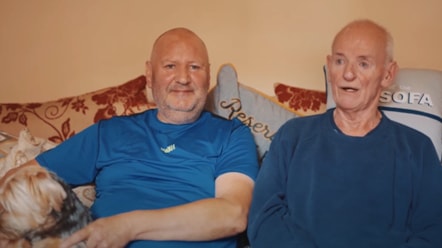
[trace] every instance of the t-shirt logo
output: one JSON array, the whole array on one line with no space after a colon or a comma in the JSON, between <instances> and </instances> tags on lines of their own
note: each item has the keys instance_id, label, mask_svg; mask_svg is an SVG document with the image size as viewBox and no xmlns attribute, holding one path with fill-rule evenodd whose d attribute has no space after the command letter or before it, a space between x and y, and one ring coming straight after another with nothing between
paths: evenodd
<instances>
[{"instance_id":1,"label":"t-shirt logo","mask_svg":"<svg viewBox=\"0 0 442 248\"><path fill-rule=\"evenodd\" d=\"M161 148L161 150L165 153L169 153L175 150L176 149L175 144L172 144L165 148Z\"/></svg>"}]
</instances>

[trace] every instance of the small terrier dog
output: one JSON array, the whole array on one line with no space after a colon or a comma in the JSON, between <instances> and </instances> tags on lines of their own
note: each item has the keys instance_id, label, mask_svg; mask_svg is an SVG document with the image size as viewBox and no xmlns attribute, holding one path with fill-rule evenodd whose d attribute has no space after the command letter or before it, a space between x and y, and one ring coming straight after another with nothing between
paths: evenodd
<instances>
[{"instance_id":1,"label":"small terrier dog","mask_svg":"<svg viewBox=\"0 0 442 248\"><path fill-rule=\"evenodd\" d=\"M92 221L88 207L84 206L68 185L53 173L38 165L25 165L10 169L0 180L0 241L7 242L6 247L58 248L63 238L66 238ZM85 247L85 244L78 244L76 248Z\"/></svg>"}]
</instances>

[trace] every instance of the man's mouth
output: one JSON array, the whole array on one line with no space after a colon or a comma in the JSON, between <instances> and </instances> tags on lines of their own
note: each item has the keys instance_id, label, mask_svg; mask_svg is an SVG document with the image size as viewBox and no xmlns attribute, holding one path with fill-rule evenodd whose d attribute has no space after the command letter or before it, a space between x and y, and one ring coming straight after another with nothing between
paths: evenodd
<instances>
[{"instance_id":1,"label":"man's mouth","mask_svg":"<svg viewBox=\"0 0 442 248\"><path fill-rule=\"evenodd\" d=\"M358 89L350 87L341 87L341 89L347 92L354 92L358 91Z\"/></svg>"},{"instance_id":2,"label":"man's mouth","mask_svg":"<svg viewBox=\"0 0 442 248\"><path fill-rule=\"evenodd\" d=\"M194 92L191 90L173 90L169 92L173 94L176 96L187 96L192 94Z\"/></svg>"}]
</instances>

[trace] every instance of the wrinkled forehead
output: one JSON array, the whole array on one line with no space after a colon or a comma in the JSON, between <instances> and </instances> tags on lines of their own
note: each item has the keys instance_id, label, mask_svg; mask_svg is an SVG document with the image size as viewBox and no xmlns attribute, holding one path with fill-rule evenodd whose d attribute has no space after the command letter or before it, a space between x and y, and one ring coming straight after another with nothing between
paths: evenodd
<instances>
[{"instance_id":1,"label":"wrinkled forehead","mask_svg":"<svg viewBox=\"0 0 442 248\"><path fill-rule=\"evenodd\" d=\"M387 38L383 31L375 27L370 25L360 25L358 26L350 26L344 29L338 33L333 42L332 49L332 54L334 55L339 54L346 55L375 57L383 60L386 56Z\"/></svg>"}]
</instances>

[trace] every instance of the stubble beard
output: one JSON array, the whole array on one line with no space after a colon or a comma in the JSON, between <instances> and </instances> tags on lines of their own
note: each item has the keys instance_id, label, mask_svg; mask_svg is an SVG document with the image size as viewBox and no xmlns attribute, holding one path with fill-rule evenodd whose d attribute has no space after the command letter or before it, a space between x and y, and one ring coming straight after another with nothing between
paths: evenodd
<instances>
[{"instance_id":1,"label":"stubble beard","mask_svg":"<svg viewBox=\"0 0 442 248\"><path fill-rule=\"evenodd\" d=\"M190 123L198 119L204 107L204 99L196 99L189 103L189 102L181 100L172 103L165 101L163 107L162 111L162 115L170 122L177 124L183 124Z\"/></svg>"}]
</instances>

